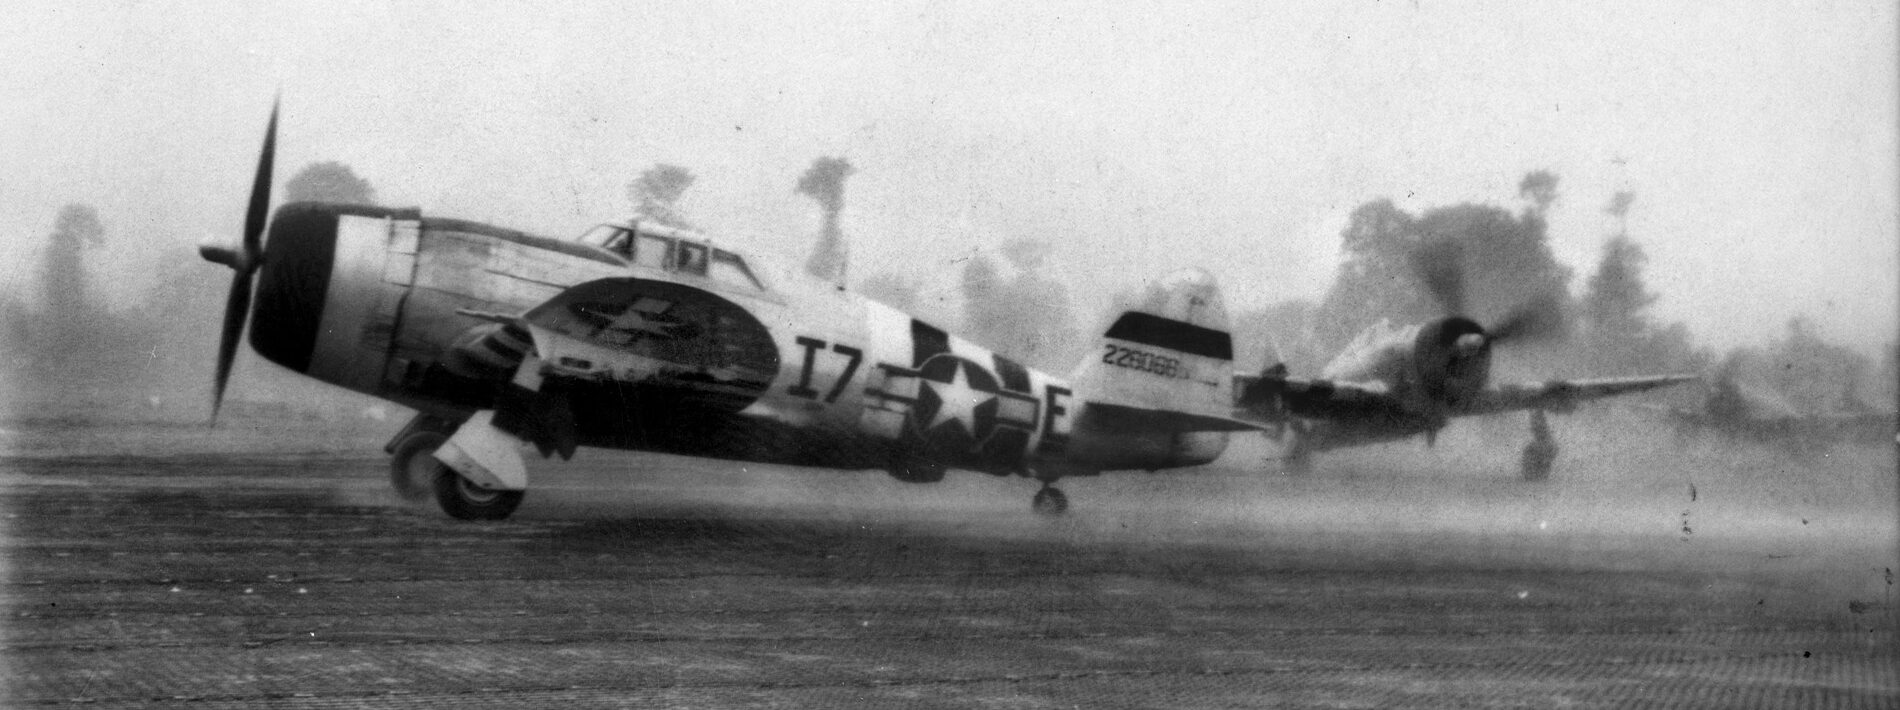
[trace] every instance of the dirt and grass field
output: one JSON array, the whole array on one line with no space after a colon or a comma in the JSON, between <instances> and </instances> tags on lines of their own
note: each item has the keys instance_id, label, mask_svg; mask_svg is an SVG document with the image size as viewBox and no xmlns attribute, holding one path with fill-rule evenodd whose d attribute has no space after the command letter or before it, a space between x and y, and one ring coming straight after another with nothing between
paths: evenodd
<instances>
[{"instance_id":1,"label":"dirt and grass field","mask_svg":"<svg viewBox=\"0 0 1900 710\"><path fill-rule=\"evenodd\" d=\"M1602 417L1559 422L1565 454L1552 481L1529 485L1514 479L1515 442L1475 429L1450 433L1431 450L1415 443L1329 455L1306 477L1279 476L1271 447L1242 440L1215 466L1169 474L1119 474L1063 482L1074 507L1059 521L1030 514L1031 481L954 472L942 485L906 485L879 473L797 469L589 450L572 462L535 462L529 498L513 520L473 525L397 501L387 489L380 446L397 423L288 421L202 426L20 425L6 431L0 473L4 510L4 704L10 707L1043 707L1478 706L1894 707L1900 700L1895 639L1896 494L1892 450L1862 446L1801 458L1731 442L1678 439L1637 423Z\"/></svg>"}]
</instances>

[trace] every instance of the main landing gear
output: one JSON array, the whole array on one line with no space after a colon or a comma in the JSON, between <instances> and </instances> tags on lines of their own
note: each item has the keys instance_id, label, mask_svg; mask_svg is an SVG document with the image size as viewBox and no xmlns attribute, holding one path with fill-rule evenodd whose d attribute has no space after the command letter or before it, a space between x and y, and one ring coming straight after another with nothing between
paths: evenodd
<instances>
[{"instance_id":1,"label":"main landing gear","mask_svg":"<svg viewBox=\"0 0 1900 710\"><path fill-rule=\"evenodd\" d=\"M502 438L483 415L461 424L428 415L418 415L385 448L391 454L390 481L399 498L414 503L433 497L446 514L462 520L500 520L511 515L524 499L525 477L518 454L513 453L514 440ZM438 451L479 474L489 474L481 481L464 474L438 457Z\"/></svg>"},{"instance_id":2,"label":"main landing gear","mask_svg":"<svg viewBox=\"0 0 1900 710\"><path fill-rule=\"evenodd\" d=\"M1522 476L1524 481L1543 481L1549 477L1558 449L1548 423L1546 413L1540 408L1531 411L1530 425L1532 440L1525 446L1522 456Z\"/></svg>"},{"instance_id":3,"label":"main landing gear","mask_svg":"<svg viewBox=\"0 0 1900 710\"><path fill-rule=\"evenodd\" d=\"M1296 420L1285 425L1282 437L1291 438L1285 445L1282 466L1282 473L1289 476L1302 476L1312 472L1314 449L1304 425Z\"/></svg>"}]
</instances>

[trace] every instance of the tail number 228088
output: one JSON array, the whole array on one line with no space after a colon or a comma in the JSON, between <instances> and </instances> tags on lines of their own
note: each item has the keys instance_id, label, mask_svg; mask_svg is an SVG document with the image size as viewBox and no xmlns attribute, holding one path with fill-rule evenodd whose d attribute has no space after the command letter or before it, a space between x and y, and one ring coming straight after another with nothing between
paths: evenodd
<instances>
[{"instance_id":1,"label":"tail number 228088","mask_svg":"<svg viewBox=\"0 0 1900 710\"><path fill-rule=\"evenodd\" d=\"M1180 359L1108 343L1107 349L1102 358L1103 363L1172 378L1188 379L1191 375Z\"/></svg>"}]
</instances>

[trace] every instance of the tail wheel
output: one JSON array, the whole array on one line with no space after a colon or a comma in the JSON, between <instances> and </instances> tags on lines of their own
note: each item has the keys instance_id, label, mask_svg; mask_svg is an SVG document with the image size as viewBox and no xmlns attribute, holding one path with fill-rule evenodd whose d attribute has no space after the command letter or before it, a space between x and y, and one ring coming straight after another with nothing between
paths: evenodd
<instances>
[{"instance_id":1,"label":"tail wheel","mask_svg":"<svg viewBox=\"0 0 1900 710\"><path fill-rule=\"evenodd\" d=\"M443 465L434 480L434 489L438 503L444 511L452 517L464 520L500 520L510 516L523 500L524 491L492 489L480 486Z\"/></svg>"},{"instance_id":2,"label":"tail wheel","mask_svg":"<svg viewBox=\"0 0 1900 710\"><path fill-rule=\"evenodd\" d=\"M1036 493L1032 500L1032 508L1036 513L1047 516L1055 516L1063 514L1067 511L1069 504L1065 494L1059 489L1052 486L1045 486Z\"/></svg>"},{"instance_id":3,"label":"tail wheel","mask_svg":"<svg viewBox=\"0 0 1900 710\"><path fill-rule=\"evenodd\" d=\"M419 431L405 437L393 447L390 465L390 479L392 487L402 500L413 503L425 501L432 492L436 476L449 469L433 457L433 452L447 440L446 434L433 431Z\"/></svg>"}]
</instances>

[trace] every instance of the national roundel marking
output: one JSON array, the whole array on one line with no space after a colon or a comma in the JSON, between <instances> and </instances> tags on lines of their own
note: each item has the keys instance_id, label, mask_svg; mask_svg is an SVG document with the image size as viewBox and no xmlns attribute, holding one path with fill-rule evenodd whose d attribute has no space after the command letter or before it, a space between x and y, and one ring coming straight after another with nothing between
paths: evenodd
<instances>
[{"instance_id":1,"label":"national roundel marking","mask_svg":"<svg viewBox=\"0 0 1900 710\"><path fill-rule=\"evenodd\" d=\"M994 375L977 363L951 354L941 353L928 358L918 369L919 385L917 400L911 411L910 424L913 431L928 443L948 451L972 451L995 431L997 420L999 385Z\"/></svg>"}]
</instances>

